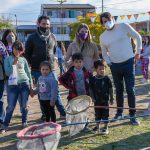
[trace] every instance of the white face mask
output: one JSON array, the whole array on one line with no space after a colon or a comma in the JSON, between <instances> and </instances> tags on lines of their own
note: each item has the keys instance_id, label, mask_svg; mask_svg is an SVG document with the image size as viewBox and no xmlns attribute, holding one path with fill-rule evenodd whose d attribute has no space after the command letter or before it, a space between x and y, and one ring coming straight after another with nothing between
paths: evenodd
<instances>
[{"instance_id":1,"label":"white face mask","mask_svg":"<svg viewBox=\"0 0 150 150\"><path fill-rule=\"evenodd\" d=\"M114 21L112 19L111 21L107 21L104 25L106 28L106 29L110 30L109 29L113 28L114 24Z\"/></svg>"}]
</instances>

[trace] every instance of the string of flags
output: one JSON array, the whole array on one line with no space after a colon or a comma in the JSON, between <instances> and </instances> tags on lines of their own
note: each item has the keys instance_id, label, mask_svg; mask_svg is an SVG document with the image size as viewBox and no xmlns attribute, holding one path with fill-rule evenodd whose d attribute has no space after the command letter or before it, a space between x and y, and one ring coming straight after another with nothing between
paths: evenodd
<instances>
[{"instance_id":1,"label":"string of flags","mask_svg":"<svg viewBox=\"0 0 150 150\"><path fill-rule=\"evenodd\" d=\"M115 22L118 18L119 16L122 21L125 17L126 16L127 16L128 20L130 20L132 16L136 19L134 20L137 20L139 16L139 15L143 15L143 16L147 14L148 13L150 16L150 10L149 12L143 13L136 14L128 15L115 16L113 16L115 20Z\"/></svg>"},{"instance_id":2,"label":"string of flags","mask_svg":"<svg viewBox=\"0 0 150 150\"><path fill-rule=\"evenodd\" d=\"M115 22L118 18L119 16L122 21L125 17L126 16L127 16L128 20L130 20L132 16L136 19L134 20L137 20L139 16L139 15L143 15L143 16L147 14L150 15L150 11L148 11L148 12L136 14L128 15L115 16L113 16L115 20ZM88 12L86 15L86 17L96 17L97 16L96 12Z\"/></svg>"}]
</instances>

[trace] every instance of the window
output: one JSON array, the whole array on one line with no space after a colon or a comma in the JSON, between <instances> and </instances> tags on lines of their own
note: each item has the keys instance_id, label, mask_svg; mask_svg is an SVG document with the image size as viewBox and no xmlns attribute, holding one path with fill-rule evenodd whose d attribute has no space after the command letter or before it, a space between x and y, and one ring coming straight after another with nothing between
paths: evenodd
<instances>
[{"instance_id":1,"label":"window","mask_svg":"<svg viewBox=\"0 0 150 150\"><path fill-rule=\"evenodd\" d=\"M57 34L66 34L66 27L57 27Z\"/></svg>"},{"instance_id":2,"label":"window","mask_svg":"<svg viewBox=\"0 0 150 150\"><path fill-rule=\"evenodd\" d=\"M48 10L47 15L51 17L52 15L52 11L49 11Z\"/></svg>"},{"instance_id":3,"label":"window","mask_svg":"<svg viewBox=\"0 0 150 150\"><path fill-rule=\"evenodd\" d=\"M69 10L69 18L75 18L75 14L74 10Z\"/></svg>"}]
</instances>

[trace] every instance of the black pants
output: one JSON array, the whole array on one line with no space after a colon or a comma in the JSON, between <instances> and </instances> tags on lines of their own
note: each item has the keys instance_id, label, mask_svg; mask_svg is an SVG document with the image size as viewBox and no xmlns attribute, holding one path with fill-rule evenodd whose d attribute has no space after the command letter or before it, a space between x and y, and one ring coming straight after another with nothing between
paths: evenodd
<instances>
[{"instance_id":1,"label":"black pants","mask_svg":"<svg viewBox=\"0 0 150 150\"><path fill-rule=\"evenodd\" d=\"M98 120L108 120L109 114L109 108L95 108L95 118L96 122ZM95 104L93 105L98 106L109 106L108 103L108 102L101 103L99 102L95 102ZM107 121L104 123L109 123Z\"/></svg>"},{"instance_id":2,"label":"black pants","mask_svg":"<svg viewBox=\"0 0 150 150\"><path fill-rule=\"evenodd\" d=\"M128 98L128 104L130 108L135 108L136 104L135 95L135 71L134 62L134 58L132 58L122 63L112 63L111 67L110 68L112 73L113 79L115 85L116 91L116 95L117 107L124 107L124 94L123 96L124 90L124 84L123 84L125 81L125 85ZM129 109L130 116L134 116L136 114L136 110ZM118 115L122 115L123 111L123 109L117 109L117 113Z\"/></svg>"},{"instance_id":3,"label":"black pants","mask_svg":"<svg viewBox=\"0 0 150 150\"><path fill-rule=\"evenodd\" d=\"M54 105L53 107L51 106L50 105L50 100L40 100L40 105L42 106L44 113L46 117L46 122L49 122L51 119L52 122L56 122L56 113L55 115Z\"/></svg>"}]
</instances>

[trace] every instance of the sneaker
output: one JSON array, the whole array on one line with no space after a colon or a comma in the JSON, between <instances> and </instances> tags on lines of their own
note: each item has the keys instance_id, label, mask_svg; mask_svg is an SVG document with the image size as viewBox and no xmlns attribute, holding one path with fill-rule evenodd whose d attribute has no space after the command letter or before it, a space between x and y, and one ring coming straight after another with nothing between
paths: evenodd
<instances>
[{"instance_id":1,"label":"sneaker","mask_svg":"<svg viewBox=\"0 0 150 150\"><path fill-rule=\"evenodd\" d=\"M46 120L46 116L44 115L41 116L41 121L45 121Z\"/></svg>"},{"instance_id":2,"label":"sneaker","mask_svg":"<svg viewBox=\"0 0 150 150\"><path fill-rule=\"evenodd\" d=\"M124 118L125 117L121 114L118 115L117 113L114 118L117 122L118 121Z\"/></svg>"},{"instance_id":3,"label":"sneaker","mask_svg":"<svg viewBox=\"0 0 150 150\"><path fill-rule=\"evenodd\" d=\"M28 124L27 123L23 123L22 125L22 129L26 128L27 126L28 128Z\"/></svg>"},{"instance_id":4,"label":"sneaker","mask_svg":"<svg viewBox=\"0 0 150 150\"><path fill-rule=\"evenodd\" d=\"M147 80L143 78L141 81L143 84L148 84L149 80Z\"/></svg>"},{"instance_id":5,"label":"sneaker","mask_svg":"<svg viewBox=\"0 0 150 150\"><path fill-rule=\"evenodd\" d=\"M90 133L92 131L87 127L85 127L79 132L84 133Z\"/></svg>"},{"instance_id":6,"label":"sneaker","mask_svg":"<svg viewBox=\"0 0 150 150\"><path fill-rule=\"evenodd\" d=\"M66 118L66 115L60 115L60 119L63 120L67 119Z\"/></svg>"},{"instance_id":7,"label":"sneaker","mask_svg":"<svg viewBox=\"0 0 150 150\"><path fill-rule=\"evenodd\" d=\"M92 130L94 132L96 132L100 130L99 126L95 126Z\"/></svg>"},{"instance_id":8,"label":"sneaker","mask_svg":"<svg viewBox=\"0 0 150 150\"><path fill-rule=\"evenodd\" d=\"M2 125L0 130L1 134L5 133L8 129L8 127L3 125Z\"/></svg>"},{"instance_id":9,"label":"sneaker","mask_svg":"<svg viewBox=\"0 0 150 150\"><path fill-rule=\"evenodd\" d=\"M134 125L140 125L140 121L136 118L131 118L130 121L131 124ZM133 117L134 117L134 116L133 115Z\"/></svg>"},{"instance_id":10,"label":"sneaker","mask_svg":"<svg viewBox=\"0 0 150 150\"><path fill-rule=\"evenodd\" d=\"M109 133L109 132L108 128L105 128L100 131L100 135L105 135Z\"/></svg>"}]
</instances>

